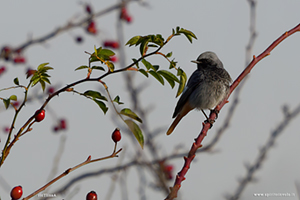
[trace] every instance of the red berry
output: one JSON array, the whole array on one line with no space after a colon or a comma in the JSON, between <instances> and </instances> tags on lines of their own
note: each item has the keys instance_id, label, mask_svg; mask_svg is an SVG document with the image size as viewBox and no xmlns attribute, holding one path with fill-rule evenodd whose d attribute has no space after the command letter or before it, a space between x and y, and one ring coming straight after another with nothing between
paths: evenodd
<instances>
[{"instance_id":1,"label":"red berry","mask_svg":"<svg viewBox=\"0 0 300 200\"><path fill-rule=\"evenodd\" d=\"M128 15L126 15L125 20L129 23L133 22L132 21L132 17Z\"/></svg>"},{"instance_id":2,"label":"red berry","mask_svg":"<svg viewBox=\"0 0 300 200\"><path fill-rule=\"evenodd\" d=\"M115 62L119 61L118 60L117 56L112 56L111 58L110 56L110 61Z\"/></svg>"},{"instance_id":3,"label":"red berry","mask_svg":"<svg viewBox=\"0 0 300 200\"><path fill-rule=\"evenodd\" d=\"M54 132L57 132L61 129L57 126L55 126L53 129Z\"/></svg>"},{"instance_id":4,"label":"red berry","mask_svg":"<svg viewBox=\"0 0 300 200\"><path fill-rule=\"evenodd\" d=\"M54 93L55 89L54 87L49 87L48 90L49 95L50 94Z\"/></svg>"},{"instance_id":5,"label":"red berry","mask_svg":"<svg viewBox=\"0 0 300 200\"><path fill-rule=\"evenodd\" d=\"M4 66L3 65L0 69L0 75L6 71L6 67Z\"/></svg>"},{"instance_id":6,"label":"red berry","mask_svg":"<svg viewBox=\"0 0 300 200\"><path fill-rule=\"evenodd\" d=\"M173 169L173 165L166 165L164 170L167 172L171 172Z\"/></svg>"},{"instance_id":7,"label":"red berry","mask_svg":"<svg viewBox=\"0 0 300 200\"><path fill-rule=\"evenodd\" d=\"M105 47L110 47L116 49L120 48L119 47L119 43L116 41L105 41L104 44Z\"/></svg>"},{"instance_id":8,"label":"red berry","mask_svg":"<svg viewBox=\"0 0 300 200\"><path fill-rule=\"evenodd\" d=\"M35 113L35 121L38 122L42 121L45 117L45 110L37 110Z\"/></svg>"},{"instance_id":9,"label":"red berry","mask_svg":"<svg viewBox=\"0 0 300 200\"><path fill-rule=\"evenodd\" d=\"M76 40L77 43L81 43L83 40L84 39L80 36L78 36L77 35Z\"/></svg>"},{"instance_id":10,"label":"red berry","mask_svg":"<svg viewBox=\"0 0 300 200\"><path fill-rule=\"evenodd\" d=\"M90 14L92 14L92 10L90 5L87 4L85 8L87 13Z\"/></svg>"},{"instance_id":11,"label":"red berry","mask_svg":"<svg viewBox=\"0 0 300 200\"><path fill-rule=\"evenodd\" d=\"M10 128L6 126L6 128L5 126L3 130L5 133L9 133L10 129Z\"/></svg>"},{"instance_id":12,"label":"red berry","mask_svg":"<svg viewBox=\"0 0 300 200\"><path fill-rule=\"evenodd\" d=\"M21 63L25 63L26 61L25 57L21 56L18 56L14 58L13 62L17 64Z\"/></svg>"},{"instance_id":13,"label":"red berry","mask_svg":"<svg viewBox=\"0 0 300 200\"><path fill-rule=\"evenodd\" d=\"M66 120L65 119L61 119L60 122L60 127L59 125L60 129L66 129L67 127Z\"/></svg>"},{"instance_id":14,"label":"red berry","mask_svg":"<svg viewBox=\"0 0 300 200\"><path fill-rule=\"evenodd\" d=\"M16 200L21 198L23 193L22 188L21 186L18 186L14 187L11 191L10 195L13 200Z\"/></svg>"},{"instance_id":15,"label":"red berry","mask_svg":"<svg viewBox=\"0 0 300 200\"><path fill-rule=\"evenodd\" d=\"M97 200L97 195L95 191L92 191L88 193L86 197L86 200Z\"/></svg>"},{"instance_id":16,"label":"red berry","mask_svg":"<svg viewBox=\"0 0 300 200\"><path fill-rule=\"evenodd\" d=\"M11 54L11 48L8 46L4 46L1 51L1 53L6 61L10 60L11 56L10 58Z\"/></svg>"},{"instance_id":17,"label":"red berry","mask_svg":"<svg viewBox=\"0 0 300 200\"><path fill-rule=\"evenodd\" d=\"M92 34L97 34L97 31L96 26L94 21L91 21L87 28L87 31Z\"/></svg>"},{"instance_id":18,"label":"red berry","mask_svg":"<svg viewBox=\"0 0 300 200\"><path fill-rule=\"evenodd\" d=\"M13 102L13 106L18 107L20 103L18 101L14 101L16 102Z\"/></svg>"},{"instance_id":19,"label":"red berry","mask_svg":"<svg viewBox=\"0 0 300 200\"><path fill-rule=\"evenodd\" d=\"M119 129L117 127L112 134L112 140L116 143L121 140L121 134Z\"/></svg>"}]
</instances>

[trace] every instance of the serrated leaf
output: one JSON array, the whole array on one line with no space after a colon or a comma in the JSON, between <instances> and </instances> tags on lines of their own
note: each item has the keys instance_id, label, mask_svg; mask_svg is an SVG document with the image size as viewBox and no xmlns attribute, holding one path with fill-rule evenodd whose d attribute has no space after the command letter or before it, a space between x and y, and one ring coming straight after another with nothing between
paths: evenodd
<instances>
[{"instance_id":1,"label":"serrated leaf","mask_svg":"<svg viewBox=\"0 0 300 200\"><path fill-rule=\"evenodd\" d=\"M100 101L96 99L93 99L101 109L105 115L108 110L108 107L106 105L103 101Z\"/></svg>"},{"instance_id":2,"label":"serrated leaf","mask_svg":"<svg viewBox=\"0 0 300 200\"><path fill-rule=\"evenodd\" d=\"M81 66L75 69L75 71L88 68L88 66L84 65Z\"/></svg>"},{"instance_id":3,"label":"serrated leaf","mask_svg":"<svg viewBox=\"0 0 300 200\"><path fill-rule=\"evenodd\" d=\"M141 123L142 123L142 119L139 118L133 111L128 108L125 108L121 110L120 113L121 114L131 118Z\"/></svg>"},{"instance_id":4,"label":"serrated leaf","mask_svg":"<svg viewBox=\"0 0 300 200\"><path fill-rule=\"evenodd\" d=\"M97 99L99 99L107 101L107 98L106 97L101 95L102 94L96 91L88 90L84 92L83 95L91 97Z\"/></svg>"},{"instance_id":5,"label":"serrated leaf","mask_svg":"<svg viewBox=\"0 0 300 200\"><path fill-rule=\"evenodd\" d=\"M120 97L118 96L116 96L113 101L119 104L120 105L121 104L125 104L122 102L120 102Z\"/></svg>"},{"instance_id":6,"label":"serrated leaf","mask_svg":"<svg viewBox=\"0 0 300 200\"><path fill-rule=\"evenodd\" d=\"M90 69L100 70L104 71L106 70L102 67L100 66L94 66Z\"/></svg>"},{"instance_id":7,"label":"serrated leaf","mask_svg":"<svg viewBox=\"0 0 300 200\"><path fill-rule=\"evenodd\" d=\"M194 33L188 30L182 28L177 32L179 33L183 33L192 44L192 39L195 38L193 39L197 39L197 38Z\"/></svg>"},{"instance_id":8,"label":"serrated leaf","mask_svg":"<svg viewBox=\"0 0 300 200\"><path fill-rule=\"evenodd\" d=\"M11 95L9 98L10 100L17 101L17 96L15 95Z\"/></svg>"},{"instance_id":9,"label":"serrated leaf","mask_svg":"<svg viewBox=\"0 0 300 200\"><path fill-rule=\"evenodd\" d=\"M158 73L164 77L168 82L170 84L171 88L174 88L175 84L175 81L179 83L179 80L175 75L168 71L164 70L161 70L156 73Z\"/></svg>"},{"instance_id":10,"label":"serrated leaf","mask_svg":"<svg viewBox=\"0 0 300 200\"><path fill-rule=\"evenodd\" d=\"M45 66L49 64L50 63L43 63L39 65L37 69L39 71L45 67Z\"/></svg>"},{"instance_id":11,"label":"serrated leaf","mask_svg":"<svg viewBox=\"0 0 300 200\"><path fill-rule=\"evenodd\" d=\"M157 72L150 70L149 73L155 78L163 85L164 85L164 81L162 77L161 78L161 74L160 76Z\"/></svg>"},{"instance_id":12,"label":"serrated leaf","mask_svg":"<svg viewBox=\"0 0 300 200\"><path fill-rule=\"evenodd\" d=\"M125 120L124 122L126 123L128 127L134 135L137 140L139 143L142 149L144 145L144 138L141 130L137 124L131 120Z\"/></svg>"},{"instance_id":13,"label":"serrated leaf","mask_svg":"<svg viewBox=\"0 0 300 200\"><path fill-rule=\"evenodd\" d=\"M135 36L133 37L129 40L128 41L125 45L130 45L128 46L137 45L137 42L140 40L141 36Z\"/></svg>"},{"instance_id":14,"label":"serrated leaf","mask_svg":"<svg viewBox=\"0 0 300 200\"><path fill-rule=\"evenodd\" d=\"M46 83L51 84L50 80L46 77L42 77L41 80L41 81L48 82Z\"/></svg>"},{"instance_id":15,"label":"serrated leaf","mask_svg":"<svg viewBox=\"0 0 300 200\"><path fill-rule=\"evenodd\" d=\"M15 85L19 85L19 79L16 77L13 81Z\"/></svg>"},{"instance_id":16,"label":"serrated leaf","mask_svg":"<svg viewBox=\"0 0 300 200\"><path fill-rule=\"evenodd\" d=\"M143 69L141 69L137 70L147 77L149 77L148 73Z\"/></svg>"},{"instance_id":17,"label":"serrated leaf","mask_svg":"<svg viewBox=\"0 0 300 200\"><path fill-rule=\"evenodd\" d=\"M144 59L143 58L141 62L145 65L145 66L147 69L148 70L152 69L155 70L155 69L150 62L149 62Z\"/></svg>"},{"instance_id":18,"label":"serrated leaf","mask_svg":"<svg viewBox=\"0 0 300 200\"><path fill-rule=\"evenodd\" d=\"M3 99L3 103L4 103L6 109L8 109L8 108L10 104L10 99Z\"/></svg>"},{"instance_id":19,"label":"serrated leaf","mask_svg":"<svg viewBox=\"0 0 300 200\"><path fill-rule=\"evenodd\" d=\"M98 48L98 53L96 54L100 57L106 56L110 57L115 55L115 54L112 50L108 49L103 49L99 50Z\"/></svg>"}]
</instances>

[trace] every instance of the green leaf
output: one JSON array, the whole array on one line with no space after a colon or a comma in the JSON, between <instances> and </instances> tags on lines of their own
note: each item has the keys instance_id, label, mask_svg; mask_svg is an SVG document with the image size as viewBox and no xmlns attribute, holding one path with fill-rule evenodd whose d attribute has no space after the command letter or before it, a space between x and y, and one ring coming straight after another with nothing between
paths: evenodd
<instances>
[{"instance_id":1,"label":"green leaf","mask_svg":"<svg viewBox=\"0 0 300 200\"><path fill-rule=\"evenodd\" d=\"M177 32L179 33L183 33L192 44L192 39L195 38L193 39L197 39L197 38L194 33L188 30L182 28Z\"/></svg>"},{"instance_id":2,"label":"green leaf","mask_svg":"<svg viewBox=\"0 0 300 200\"><path fill-rule=\"evenodd\" d=\"M83 65L75 69L75 71L87 68L89 67L85 65Z\"/></svg>"},{"instance_id":3,"label":"green leaf","mask_svg":"<svg viewBox=\"0 0 300 200\"><path fill-rule=\"evenodd\" d=\"M172 52L169 52L166 56L167 58L168 56L168 58L172 56Z\"/></svg>"},{"instance_id":4,"label":"green leaf","mask_svg":"<svg viewBox=\"0 0 300 200\"><path fill-rule=\"evenodd\" d=\"M41 86L43 91L45 90L46 85L44 81L42 80L39 81L39 82Z\"/></svg>"},{"instance_id":5,"label":"green leaf","mask_svg":"<svg viewBox=\"0 0 300 200\"><path fill-rule=\"evenodd\" d=\"M142 63L144 64L147 69L148 70L152 69L155 70L155 69L150 62L149 62L144 59L142 59Z\"/></svg>"},{"instance_id":6,"label":"green leaf","mask_svg":"<svg viewBox=\"0 0 300 200\"><path fill-rule=\"evenodd\" d=\"M85 91L83 95L91 97L97 99L99 99L107 101L107 98L106 97L101 95L102 94L96 91L88 90L86 91Z\"/></svg>"},{"instance_id":7,"label":"green leaf","mask_svg":"<svg viewBox=\"0 0 300 200\"><path fill-rule=\"evenodd\" d=\"M143 56L146 51L148 44L148 40L143 40L141 44L140 45L140 52L142 56Z\"/></svg>"},{"instance_id":8,"label":"green leaf","mask_svg":"<svg viewBox=\"0 0 300 200\"><path fill-rule=\"evenodd\" d=\"M177 61L176 63L173 59L171 62L170 60L170 64L169 69L175 68L177 63Z\"/></svg>"},{"instance_id":9,"label":"green leaf","mask_svg":"<svg viewBox=\"0 0 300 200\"><path fill-rule=\"evenodd\" d=\"M132 59L135 64L139 70L139 65L136 59Z\"/></svg>"},{"instance_id":10,"label":"green leaf","mask_svg":"<svg viewBox=\"0 0 300 200\"><path fill-rule=\"evenodd\" d=\"M93 99L102 110L105 115L108 110L108 107L106 105L103 101L98 101L100 100Z\"/></svg>"},{"instance_id":11,"label":"green leaf","mask_svg":"<svg viewBox=\"0 0 300 200\"><path fill-rule=\"evenodd\" d=\"M104 71L106 70L102 67L100 66L94 66L90 69L100 70Z\"/></svg>"},{"instance_id":12,"label":"green leaf","mask_svg":"<svg viewBox=\"0 0 300 200\"><path fill-rule=\"evenodd\" d=\"M143 69L141 69L137 70L147 77L149 76L147 72Z\"/></svg>"},{"instance_id":13,"label":"green leaf","mask_svg":"<svg viewBox=\"0 0 300 200\"><path fill-rule=\"evenodd\" d=\"M8 109L8 108L10 104L10 99L3 99L3 103L4 103L6 109Z\"/></svg>"},{"instance_id":14,"label":"green leaf","mask_svg":"<svg viewBox=\"0 0 300 200\"><path fill-rule=\"evenodd\" d=\"M159 70L161 71L156 72L161 75L167 80L171 87L172 88L174 88L175 84L175 81L179 83L180 82L179 80L175 75L168 71L164 70Z\"/></svg>"},{"instance_id":15,"label":"green leaf","mask_svg":"<svg viewBox=\"0 0 300 200\"><path fill-rule=\"evenodd\" d=\"M120 97L118 96L116 96L113 101L119 104L120 105L121 104L125 104L122 102L120 102Z\"/></svg>"},{"instance_id":16,"label":"green leaf","mask_svg":"<svg viewBox=\"0 0 300 200\"><path fill-rule=\"evenodd\" d=\"M137 45L137 42L140 40L141 36L135 36L131 38L125 45L130 45L128 46Z\"/></svg>"},{"instance_id":17,"label":"green leaf","mask_svg":"<svg viewBox=\"0 0 300 200\"><path fill-rule=\"evenodd\" d=\"M19 85L19 79L16 77L13 81L15 85Z\"/></svg>"},{"instance_id":18,"label":"green leaf","mask_svg":"<svg viewBox=\"0 0 300 200\"><path fill-rule=\"evenodd\" d=\"M162 77L161 78L161 74L160 76L157 72L150 70L149 73L154 77L163 85L164 85L164 81Z\"/></svg>"},{"instance_id":19,"label":"green leaf","mask_svg":"<svg viewBox=\"0 0 300 200\"><path fill-rule=\"evenodd\" d=\"M45 66L49 64L50 63L43 63L39 65L37 69L38 71L42 70ZM54 68L49 67L52 69Z\"/></svg>"},{"instance_id":20,"label":"green leaf","mask_svg":"<svg viewBox=\"0 0 300 200\"><path fill-rule=\"evenodd\" d=\"M155 71L157 71L159 69L159 65L153 65L154 72Z\"/></svg>"},{"instance_id":21,"label":"green leaf","mask_svg":"<svg viewBox=\"0 0 300 200\"><path fill-rule=\"evenodd\" d=\"M46 65L50 63L43 63L38 66L37 70L35 70L33 76L31 77L31 81L32 87L36 85L38 83L40 83L41 86L44 92L46 84L46 83L51 84L49 79L47 78L50 77L47 73L47 71L53 69L52 67L46 66Z\"/></svg>"},{"instance_id":22,"label":"green leaf","mask_svg":"<svg viewBox=\"0 0 300 200\"><path fill-rule=\"evenodd\" d=\"M155 48L159 46L153 44L149 44L148 47L155 47Z\"/></svg>"},{"instance_id":23,"label":"green leaf","mask_svg":"<svg viewBox=\"0 0 300 200\"><path fill-rule=\"evenodd\" d=\"M114 70L114 64L111 62L107 61L107 64L111 72L115 71Z\"/></svg>"},{"instance_id":24,"label":"green leaf","mask_svg":"<svg viewBox=\"0 0 300 200\"><path fill-rule=\"evenodd\" d=\"M133 111L128 108L125 108L121 110L120 113L121 114L131 118L141 123L142 123L142 119L139 118Z\"/></svg>"},{"instance_id":25,"label":"green leaf","mask_svg":"<svg viewBox=\"0 0 300 200\"><path fill-rule=\"evenodd\" d=\"M15 95L11 95L9 98L10 100L17 101L17 96Z\"/></svg>"},{"instance_id":26,"label":"green leaf","mask_svg":"<svg viewBox=\"0 0 300 200\"><path fill-rule=\"evenodd\" d=\"M179 77L180 75L180 80L178 90L176 96L177 97L183 92L187 79L185 72L181 69L179 67L178 72Z\"/></svg>"},{"instance_id":27,"label":"green leaf","mask_svg":"<svg viewBox=\"0 0 300 200\"><path fill-rule=\"evenodd\" d=\"M125 120L124 122L126 123L129 128L136 138L139 143L141 147L142 149L144 145L144 138L142 132L140 128L136 123L131 120Z\"/></svg>"},{"instance_id":28,"label":"green leaf","mask_svg":"<svg viewBox=\"0 0 300 200\"><path fill-rule=\"evenodd\" d=\"M106 56L110 57L115 55L115 54L112 50L108 49L104 49L100 48L102 49L98 49L98 51L97 55L100 57Z\"/></svg>"}]
</instances>

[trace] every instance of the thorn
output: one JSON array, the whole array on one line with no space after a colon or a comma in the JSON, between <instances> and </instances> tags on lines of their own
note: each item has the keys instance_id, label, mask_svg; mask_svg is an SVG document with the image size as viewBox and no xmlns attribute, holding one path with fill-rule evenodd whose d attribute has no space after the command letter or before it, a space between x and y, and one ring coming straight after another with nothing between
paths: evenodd
<instances>
[{"instance_id":1,"label":"thorn","mask_svg":"<svg viewBox=\"0 0 300 200\"><path fill-rule=\"evenodd\" d=\"M253 59L256 59L256 57L257 56L253 55Z\"/></svg>"},{"instance_id":2,"label":"thorn","mask_svg":"<svg viewBox=\"0 0 300 200\"><path fill-rule=\"evenodd\" d=\"M227 101L226 99L225 103L229 103L228 99Z\"/></svg>"},{"instance_id":3,"label":"thorn","mask_svg":"<svg viewBox=\"0 0 300 200\"><path fill-rule=\"evenodd\" d=\"M289 35L288 34L287 30L285 33L285 36Z\"/></svg>"},{"instance_id":4,"label":"thorn","mask_svg":"<svg viewBox=\"0 0 300 200\"><path fill-rule=\"evenodd\" d=\"M187 157L185 155L184 158L185 162L187 159Z\"/></svg>"}]
</instances>

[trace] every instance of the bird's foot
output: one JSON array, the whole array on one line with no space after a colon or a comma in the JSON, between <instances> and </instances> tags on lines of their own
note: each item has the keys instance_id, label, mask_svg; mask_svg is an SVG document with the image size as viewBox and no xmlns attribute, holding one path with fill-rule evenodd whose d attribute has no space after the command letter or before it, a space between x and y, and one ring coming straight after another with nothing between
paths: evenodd
<instances>
[{"instance_id":1,"label":"bird's foot","mask_svg":"<svg viewBox=\"0 0 300 200\"><path fill-rule=\"evenodd\" d=\"M209 118L203 122L211 124L210 125L210 130L213 126L213 122L214 124L215 120L209 119Z\"/></svg>"},{"instance_id":2,"label":"bird's foot","mask_svg":"<svg viewBox=\"0 0 300 200\"><path fill-rule=\"evenodd\" d=\"M218 118L219 110L214 109L209 111L211 111L211 113L215 113L216 115L216 120Z\"/></svg>"}]
</instances>

